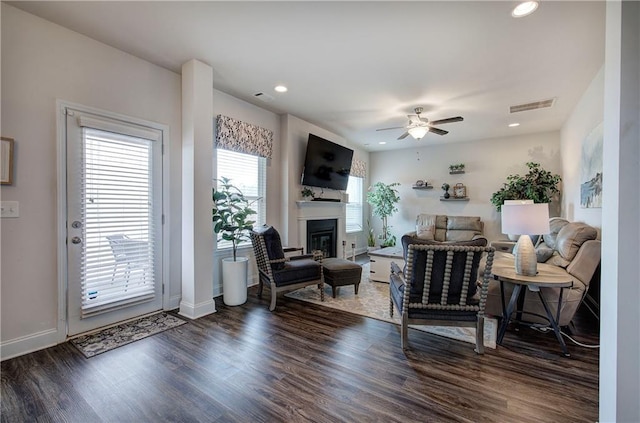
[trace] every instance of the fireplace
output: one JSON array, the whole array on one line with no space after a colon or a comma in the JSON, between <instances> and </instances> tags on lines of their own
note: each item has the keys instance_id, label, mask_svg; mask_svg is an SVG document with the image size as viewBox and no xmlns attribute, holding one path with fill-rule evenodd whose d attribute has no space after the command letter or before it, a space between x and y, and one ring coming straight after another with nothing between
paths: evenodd
<instances>
[{"instance_id":1,"label":"fireplace","mask_svg":"<svg viewBox=\"0 0 640 423\"><path fill-rule=\"evenodd\" d=\"M323 219L319 220L307 220L307 252L318 250L322 251L325 258L330 257L337 257L337 239L338 219Z\"/></svg>"}]
</instances>

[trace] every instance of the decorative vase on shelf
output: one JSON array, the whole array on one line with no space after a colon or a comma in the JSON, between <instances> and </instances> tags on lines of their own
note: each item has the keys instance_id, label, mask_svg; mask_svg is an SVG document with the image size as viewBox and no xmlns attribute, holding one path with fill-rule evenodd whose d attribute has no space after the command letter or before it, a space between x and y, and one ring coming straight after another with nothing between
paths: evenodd
<instances>
[{"instance_id":1,"label":"decorative vase on shelf","mask_svg":"<svg viewBox=\"0 0 640 423\"><path fill-rule=\"evenodd\" d=\"M445 191L445 193L443 195L444 198L446 199L450 198L450 195L448 191Z\"/></svg>"},{"instance_id":2,"label":"decorative vase on shelf","mask_svg":"<svg viewBox=\"0 0 640 423\"><path fill-rule=\"evenodd\" d=\"M450 187L451 186L447 183L445 183L442 185L442 189L445 191L443 195L443 198L447 199L450 198L450 195L448 191Z\"/></svg>"}]
</instances>

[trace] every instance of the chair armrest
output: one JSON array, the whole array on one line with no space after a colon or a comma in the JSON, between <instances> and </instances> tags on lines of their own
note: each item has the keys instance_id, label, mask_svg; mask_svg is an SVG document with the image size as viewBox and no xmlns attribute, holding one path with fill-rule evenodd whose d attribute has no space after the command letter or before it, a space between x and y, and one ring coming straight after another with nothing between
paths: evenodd
<instances>
[{"instance_id":1,"label":"chair armrest","mask_svg":"<svg viewBox=\"0 0 640 423\"><path fill-rule=\"evenodd\" d=\"M511 253L516 244L516 242L510 241L493 241L490 245L495 248L497 252Z\"/></svg>"},{"instance_id":2,"label":"chair armrest","mask_svg":"<svg viewBox=\"0 0 640 423\"><path fill-rule=\"evenodd\" d=\"M393 274L402 275L403 273L399 266L394 262L391 262L391 273Z\"/></svg>"},{"instance_id":3,"label":"chair armrest","mask_svg":"<svg viewBox=\"0 0 640 423\"><path fill-rule=\"evenodd\" d=\"M286 253L292 252L299 251L302 253L300 254L304 254L304 248L302 247L285 247L287 248L283 248L283 252Z\"/></svg>"},{"instance_id":4,"label":"chair armrest","mask_svg":"<svg viewBox=\"0 0 640 423\"><path fill-rule=\"evenodd\" d=\"M305 254L301 255L288 257L288 260L292 261L296 260L307 259L314 259L314 255L312 254Z\"/></svg>"}]
</instances>

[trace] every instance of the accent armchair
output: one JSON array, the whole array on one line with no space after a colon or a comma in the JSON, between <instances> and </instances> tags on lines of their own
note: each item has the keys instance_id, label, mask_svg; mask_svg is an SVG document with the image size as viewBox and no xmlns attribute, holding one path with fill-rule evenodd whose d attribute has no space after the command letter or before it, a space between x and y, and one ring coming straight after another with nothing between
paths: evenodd
<instances>
[{"instance_id":1,"label":"accent armchair","mask_svg":"<svg viewBox=\"0 0 640 423\"><path fill-rule=\"evenodd\" d=\"M494 253L494 247L487 247L485 238L456 245L426 242L416 243L413 238L405 236L402 239L405 252L405 270L401 270L394 262L390 279L390 312L393 317L394 305L401 314L401 344L403 349L408 349L408 325L413 324L432 324L444 326L468 326L476 328L476 353L484 354L484 313ZM480 260L486 253L485 265L480 269ZM480 284L475 284L478 279Z\"/></svg>"},{"instance_id":2,"label":"accent armchair","mask_svg":"<svg viewBox=\"0 0 640 423\"><path fill-rule=\"evenodd\" d=\"M259 280L258 297L261 298L264 285L266 284L270 287L271 295L270 311L275 310L277 294L283 291L293 290L307 286L317 284L320 291L320 299L324 302L324 280L322 262L314 260L314 255L302 255L285 257L285 250L282 246L280 235L273 227L264 225L251 231L250 235L259 273ZM288 253L292 250L301 250L300 249L286 249Z\"/></svg>"}]
</instances>

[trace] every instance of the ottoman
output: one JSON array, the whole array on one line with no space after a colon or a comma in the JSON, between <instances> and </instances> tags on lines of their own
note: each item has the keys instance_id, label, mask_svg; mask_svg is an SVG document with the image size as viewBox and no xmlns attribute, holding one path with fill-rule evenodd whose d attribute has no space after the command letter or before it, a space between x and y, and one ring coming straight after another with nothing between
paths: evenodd
<instances>
[{"instance_id":1,"label":"ottoman","mask_svg":"<svg viewBox=\"0 0 640 423\"><path fill-rule=\"evenodd\" d=\"M356 295L358 294L358 290L361 279L362 267L356 263L344 259L336 258L328 258L322 260L323 271L324 275L324 282L332 287L332 294L333 298L336 298L336 288L340 286L354 285Z\"/></svg>"}]
</instances>

